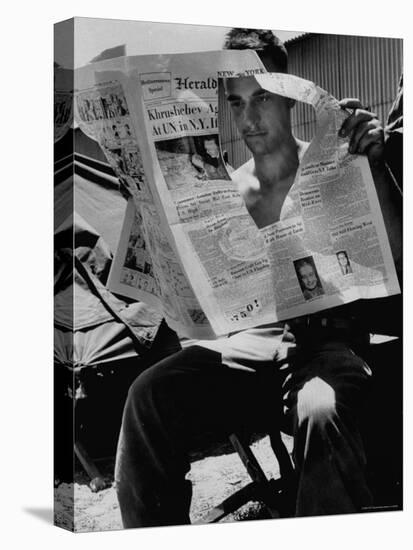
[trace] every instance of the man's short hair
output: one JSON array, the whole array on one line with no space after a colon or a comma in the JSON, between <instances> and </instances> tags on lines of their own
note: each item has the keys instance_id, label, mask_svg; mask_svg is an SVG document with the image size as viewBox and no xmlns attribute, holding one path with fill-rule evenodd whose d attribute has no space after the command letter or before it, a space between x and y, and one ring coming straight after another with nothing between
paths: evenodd
<instances>
[{"instance_id":1,"label":"man's short hair","mask_svg":"<svg viewBox=\"0 0 413 550\"><path fill-rule=\"evenodd\" d=\"M256 51L261 60L266 57L271 59L280 72L287 72L288 60L288 53L282 41L270 30L239 28L233 28L227 33L223 48L226 49L234 49L238 50L251 49Z\"/></svg>"}]
</instances>

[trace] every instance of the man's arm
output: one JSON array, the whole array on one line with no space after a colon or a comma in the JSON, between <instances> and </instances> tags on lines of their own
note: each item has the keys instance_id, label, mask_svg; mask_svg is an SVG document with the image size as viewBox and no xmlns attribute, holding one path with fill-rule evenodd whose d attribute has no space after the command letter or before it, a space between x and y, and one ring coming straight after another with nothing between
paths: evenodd
<instances>
[{"instance_id":1,"label":"man's arm","mask_svg":"<svg viewBox=\"0 0 413 550\"><path fill-rule=\"evenodd\" d=\"M397 272L400 277L402 266L402 193L393 179L385 163L384 148L384 132L380 122L375 114L363 109L361 102L357 99L345 99L340 102L340 107L354 110L352 114L345 120L339 132L341 137L349 137L349 152L353 154L366 154L368 158L384 220Z\"/></svg>"}]
</instances>

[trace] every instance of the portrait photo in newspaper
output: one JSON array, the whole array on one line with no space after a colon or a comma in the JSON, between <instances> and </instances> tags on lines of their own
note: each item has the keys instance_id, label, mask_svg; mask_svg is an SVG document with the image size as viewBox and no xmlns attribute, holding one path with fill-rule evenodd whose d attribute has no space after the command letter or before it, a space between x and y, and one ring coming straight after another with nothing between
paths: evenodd
<instances>
[{"instance_id":1,"label":"portrait photo in newspaper","mask_svg":"<svg viewBox=\"0 0 413 550\"><path fill-rule=\"evenodd\" d=\"M311 256L293 261L298 279L305 299L310 300L316 297L323 295L324 291L319 277L317 271L313 258Z\"/></svg>"},{"instance_id":2,"label":"portrait photo in newspaper","mask_svg":"<svg viewBox=\"0 0 413 550\"><path fill-rule=\"evenodd\" d=\"M354 513L402 509L402 366L401 235L402 187L385 146L394 129L385 125L393 107L402 68L403 40L303 33L283 43L271 29L223 28L221 43L207 51L120 56L91 63L75 69L74 118L78 144L75 207L86 221L79 235L91 234L95 249L86 255L83 242L75 252L84 301L87 288L103 305L102 320L116 322L120 335L111 328L95 360L80 357L85 345L85 328L97 328L85 309L74 379L75 451L79 462L73 478L56 482L55 523L67 527L68 493L75 482L88 486L81 468L92 478L91 492L101 489L108 507L101 522L90 522L98 494L74 496L72 530L79 531ZM109 414L114 428L105 452L89 437L91 420L100 409ZM118 200L123 204L122 225L112 251L98 240L113 232L113 210ZM107 172L117 193L97 214L91 213L109 187ZM63 111L57 98L56 133L62 139ZM110 375L108 398L103 403L95 369L101 385ZM394 426L383 451L383 424ZM105 255L111 270L102 275L98 267ZM375 90L373 76L379 73L386 85ZM125 357L131 366L121 370Z\"/></svg>"},{"instance_id":3,"label":"portrait photo in newspaper","mask_svg":"<svg viewBox=\"0 0 413 550\"><path fill-rule=\"evenodd\" d=\"M343 250L336 253L337 258L343 275L347 275L352 273L353 272L350 261L348 255L346 251Z\"/></svg>"}]
</instances>

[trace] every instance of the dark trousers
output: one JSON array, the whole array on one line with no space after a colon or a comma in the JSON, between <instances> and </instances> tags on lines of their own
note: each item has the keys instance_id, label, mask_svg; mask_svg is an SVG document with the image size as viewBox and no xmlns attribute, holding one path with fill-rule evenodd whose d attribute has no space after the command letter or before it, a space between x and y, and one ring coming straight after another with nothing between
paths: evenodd
<instances>
[{"instance_id":1,"label":"dark trousers","mask_svg":"<svg viewBox=\"0 0 413 550\"><path fill-rule=\"evenodd\" d=\"M294 458L298 475L297 516L356 512L371 504L371 497L364 478L365 457L357 425L358 412L369 375L369 368L344 342L331 342L299 354L287 379L276 368L253 372L232 369L222 364L220 353L196 346L181 351L159 362L140 375L131 387L125 407L117 454L115 478L122 519L124 527L158 526L189 523L189 510L191 498L191 484L184 478L190 467L188 452L194 439L201 433L210 432L225 435L241 429L262 431L289 423L294 439Z\"/></svg>"}]
</instances>

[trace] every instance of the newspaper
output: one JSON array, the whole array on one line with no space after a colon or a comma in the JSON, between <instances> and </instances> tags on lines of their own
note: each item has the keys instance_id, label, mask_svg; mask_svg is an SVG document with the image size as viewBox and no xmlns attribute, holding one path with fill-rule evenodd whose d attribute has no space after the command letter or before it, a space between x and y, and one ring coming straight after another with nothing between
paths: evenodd
<instances>
[{"instance_id":1,"label":"newspaper","mask_svg":"<svg viewBox=\"0 0 413 550\"><path fill-rule=\"evenodd\" d=\"M73 81L74 75L73 70L59 67L55 67L54 72L54 142L57 142L64 137L73 123Z\"/></svg>"},{"instance_id":2,"label":"newspaper","mask_svg":"<svg viewBox=\"0 0 413 550\"><path fill-rule=\"evenodd\" d=\"M322 310L359 299L387 296L400 292L389 244L367 158L348 154L348 142L337 135L346 114L333 97L312 83L291 75L267 73L254 52L223 51L181 55L122 58L80 69L76 77L75 114L83 131L98 141L119 178L131 195L118 248L109 278L109 287L112 291L145 301L161 311L172 328L191 338L209 338ZM313 105L317 122L316 134L301 160L294 183L282 208L279 221L262 229L258 228L249 213L219 149L218 112L218 78L235 78L254 75L263 89Z\"/></svg>"}]
</instances>

